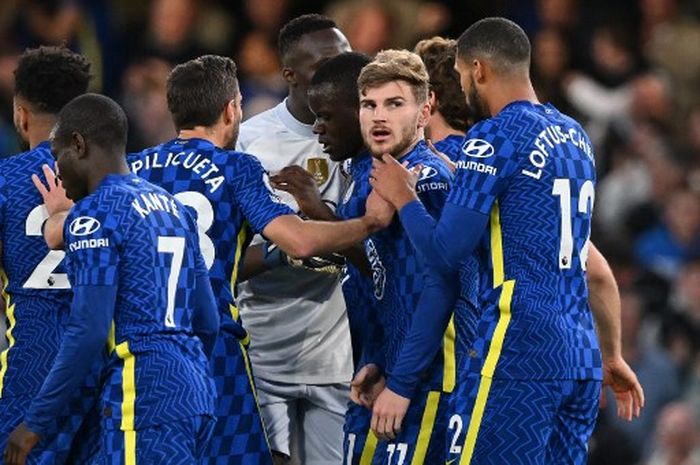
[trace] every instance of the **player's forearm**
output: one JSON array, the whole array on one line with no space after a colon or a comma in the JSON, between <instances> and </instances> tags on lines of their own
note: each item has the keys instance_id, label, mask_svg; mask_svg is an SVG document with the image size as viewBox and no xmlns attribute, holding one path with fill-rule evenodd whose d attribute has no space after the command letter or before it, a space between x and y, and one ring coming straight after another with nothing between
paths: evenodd
<instances>
[{"instance_id":1,"label":"player's forearm","mask_svg":"<svg viewBox=\"0 0 700 465\"><path fill-rule=\"evenodd\" d=\"M604 257L591 242L589 250L589 256L587 270L587 279L589 291L589 303L595 320L600 347L604 358L613 358L621 356L621 303L618 288L613 273Z\"/></svg>"},{"instance_id":2,"label":"player's forearm","mask_svg":"<svg viewBox=\"0 0 700 465\"><path fill-rule=\"evenodd\" d=\"M283 215L270 222L264 231L264 235L280 246L292 258L304 258L344 250L359 242L381 227L374 218L368 216L341 222L304 221L294 215Z\"/></svg>"},{"instance_id":3,"label":"player's forearm","mask_svg":"<svg viewBox=\"0 0 700 465\"><path fill-rule=\"evenodd\" d=\"M459 289L458 279L451 280L443 275L433 273L426 275L424 287L408 333L402 345L400 353L392 370L388 375L387 386L393 392L407 398L412 398L422 374L428 370L433 363L436 355L442 346L442 341L457 300Z\"/></svg>"},{"instance_id":4,"label":"player's forearm","mask_svg":"<svg viewBox=\"0 0 700 465\"><path fill-rule=\"evenodd\" d=\"M71 313L62 342L52 367L38 395L34 398L24 420L30 429L41 436L60 413L76 390L85 379L107 341L117 294L117 285L113 286L81 286L74 288L74 299L71 308Z\"/></svg>"},{"instance_id":5,"label":"player's forearm","mask_svg":"<svg viewBox=\"0 0 700 465\"><path fill-rule=\"evenodd\" d=\"M49 249L56 250L62 250L64 247L63 229L65 221L69 211L61 211L50 216L45 222L43 228L43 235Z\"/></svg>"}]
</instances>

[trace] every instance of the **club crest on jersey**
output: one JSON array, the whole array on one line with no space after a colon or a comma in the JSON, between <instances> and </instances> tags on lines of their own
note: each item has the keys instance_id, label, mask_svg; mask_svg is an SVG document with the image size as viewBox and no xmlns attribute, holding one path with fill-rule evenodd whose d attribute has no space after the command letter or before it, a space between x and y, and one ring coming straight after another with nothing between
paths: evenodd
<instances>
[{"instance_id":1,"label":"club crest on jersey","mask_svg":"<svg viewBox=\"0 0 700 465\"><path fill-rule=\"evenodd\" d=\"M101 223L96 219L92 217L88 216L81 216L76 218L70 223L69 228L71 235L76 236L86 236L94 233L101 227Z\"/></svg>"},{"instance_id":2,"label":"club crest on jersey","mask_svg":"<svg viewBox=\"0 0 700 465\"><path fill-rule=\"evenodd\" d=\"M427 179L429 179L437 175L438 173L437 169L434 168L429 166L426 166L421 169L420 174L418 181L418 182L423 181Z\"/></svg>"},{"instance_id":3,"label":"club crest on jersey","mask_svg":"<svg viewBox=\"0 0 700 465\"><path fill-rule=\"evenodd\" d=\"M477 158L487 158L492 156L495 152L494 147L488 142L482 139L474 138L466 141L462 147L462 150L467 156Z\"/></svg>"},{"instance_id":4,"label":"club crest on jersey","mask_svg":"<svg viewBox=\"0 0 700 465\"><path fill-rule=\"evenodd\" d=\"M329 178L329 164L327 159L321 158L308 158L307 161L307 165L306 169L314 178L318 186L319 186L327 182Z\"/></svg>"}]
</instances>

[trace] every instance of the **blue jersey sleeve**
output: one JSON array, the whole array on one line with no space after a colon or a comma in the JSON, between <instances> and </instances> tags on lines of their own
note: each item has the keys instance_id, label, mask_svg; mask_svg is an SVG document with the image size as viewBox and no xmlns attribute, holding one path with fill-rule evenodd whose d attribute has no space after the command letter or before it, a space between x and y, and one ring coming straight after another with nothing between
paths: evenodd
<instances>
[{"instance_id":1,"label":"blue jersey sleeve","mask_svg":"<svg viewBox=\"0 0 700 465\"><path fill-rule=\"evenodd\" d=\"M470 131L462 147L462 153L457 165L455 180L448 202L486 214L489 213L497 197L505 188L518 166L517 153L512 143L498 128L496 121L489 119L474 126Z\"/></svg>"},{"instance_id":2,"label":"blue jersey sleeve","mask_svg":"<svg viewBox=\"0 0 700 465\"><path fill-rule=\"evenodd\" d=\"M462 262L470 257L479 241L487 226L488 216L450 204L446 205L438 222L429 214L420 202L414 201L405 206L400 213L400 219L415 248L424 256L429 258L426 262L427 269L425 285L419 301L411 327L405 339L399 356L389 377L388 386L391 390L410 399L422 373L426 371L432 362L439 348L460 291L459 268Z\"/></svg>"},{"instance_id":3,"label":"blue jersey sleeve","mask_svg":"<svg viewBox=\"0 0 700 465\"><path fill-rule=\"evenodd\" d=\"M275 218L282 215L295 214L292 210L280 201L270 186L268 174L259 162L251 156L245 155L245 168L238 171L232 181L240 207L255 233L261 233L268 224Z\"/></svg>"},{"instance_id":4,"label":"blue jersey sleeve","mask_svg":"<svg viewBox=\"0 0 700 465\"><path fill-rule=\"evenodd\" d=\"M33 400L24 418L29 429L39 435L43 435L87 376L93 364L107 341L116 301L117 284L109 286L79 285L74 287L74 294L70 316L62 342L51 369L38 394Z\"/></svg>"}]
</instances>

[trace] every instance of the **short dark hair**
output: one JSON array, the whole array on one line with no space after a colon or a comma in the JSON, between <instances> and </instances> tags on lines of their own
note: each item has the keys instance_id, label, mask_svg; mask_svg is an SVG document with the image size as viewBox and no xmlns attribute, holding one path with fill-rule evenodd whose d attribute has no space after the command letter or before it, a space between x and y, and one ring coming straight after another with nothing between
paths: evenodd
<instances>
[{"instance_id":1,"label":"short dark hair","mask_svg":"<svg viewBox=\"0 0 700 465\"><path fill-rule=\"evenodd\" d=\"M478 21L470 26L459 38L457 42L457 54L463 61L468 62L477 56L490 60L495 67L504 72L508 72L523 66L529 68L531 53L531 48L529 40L522 28L512 21L501 17L490 17Z\"/></svg>"},{"instance_id":2,"label":"short dark hair","mask_svg":"<svg viewBox=\"0 0 700 465\"><path fill-rule=\"evenodd\" d=\"M346 103L359 107L358 87L357 80L361 71L367 64L371 62L371 58L363 53L353 52L345 52L326 61L315 73L310 84L310 88L321 87L319 86L329 85L333 87L333 91L336 97Z\"/></svg>"},{"instance_id":3,"label":"short dark hair","mask_svg":"<svg viewBox=\"0 0 700 465\"><path fill-rule=\"evenodd\" d=\"M15 73L15 94L24 99L32 105L34 110L43 113L56 114L69 102L76 97L85 93L92 76L90 72L90 62L83 56L73 52L64 46L42 46L34 49L28 49L20 56Z\"/></svg>"},{"instance_id":4,"label":"short dark hair","mask_svg":"<svg viewBox=\"0 0 700 465\"><path fill-rule=\"evenodd\" d=\"M87 142L93 143L101 148L124 151L127 139L127 118L121 107L113 100L103 95L88 93L75 98L65 106L58 114L58 119L53 136L55 140L66 143L74 132L81 134Z\"/></svg>"},{"instance_id":5,"label":"short dark hair","mask_svg":"<svg viewBox=\"0 0 700 465\"><path fill-rule=\"evenodd\" d=\"M455 62L456 40L439 37L435 37L420 41L415 47L414 52L418 54L423 61L430 77L430 89L435 93L437 101L437 109L451 128L465 132L469 126L468 117L470 113L466 103L466 100L461 88L459 75L454 68Z\"/></svg>"},{"instance_id":6,"label":"short dark hair","mask_svg":"<svg viewBox=\"0 0 700 465\"><path fill-rule=\"evenodd\" d=\"M336 23L331 19L324 15L316 14L307 14L295 18L291 20L283 26L278 35L278 49L280 55L283 59L294 45L305 35L310 33L337 27Z\"/></svg>"},{"instance_id":7,"label":"short dark hair","mask_svg":"<svg viewBox=\"0 0 700 465\"><path fill-rule=\"evenodd\" d=\"M205 55L174 67L167 80L167 103L175 125L177 129L191 129L197 126L211 126L216 123L227 103L238 97L239 92L236 65L232 59L216 55Z\"/></svg>"}]
</instances>

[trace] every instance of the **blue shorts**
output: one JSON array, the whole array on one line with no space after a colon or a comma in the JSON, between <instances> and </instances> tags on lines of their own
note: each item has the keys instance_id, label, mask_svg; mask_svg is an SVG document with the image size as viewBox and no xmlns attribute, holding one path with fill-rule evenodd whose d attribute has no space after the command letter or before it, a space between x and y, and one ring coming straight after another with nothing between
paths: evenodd
<instances>
[{"instance_id":1,"label":"blue shorts","mask_svg":"<svg viewBox=\"0 0 700 465\"><path fill-rule=\"evenodd\" d=\"M102 465L133 465L137 464L160 465L191 465L197 463L201 458L210 438L215 421L209 416L200 416L185 418L168 424L151 426L135 431L124 431L117 429L103 428L102 447L97 464Z\"/></svg>"},{"instance_id":2,"label":"blue shorts","mask_svg":"<svg viewBox=\"0 0 700 465\"><path fill-rule=\"evenodd\" d=\"M39 443L35 446L27 458L27 465L79 465L90 463L99 449L100 427L98 393L96 388L82 388L78 394L71 398L68 405L58 417L54 419ZM10 397L0 399L0 451L5 449L8 436L22 421L32 401L32 397Z\"/></svg>"},{"instance_id":3,"label":"blue shorts","mask_svg":"<svg viewBox=\"0 0 700 465\"><path fill-rule=\"evenodd\" d=\"M225 331L220 331L210 361L217 392L216 409L216 421L211 438L200 463L202 465L227 465L231 463L238 465L272 465L272 457L268 441L260 414L247 352L235 336Z\"/></svg>"},{"instance_id":4,"label":"blue shorts","mask_svg":"<svg viewBox=\"0 0 700 465\"><path fill-rule=\"evenodd\" d=\"M476 464L483 465L540 465L578 465L587 463L588 442L596 422L600 398L601 382L592 380L523 380L495 379L475 374L466 378L465 382L459 383L450 403L449 409L446 462L462 465Z\"/></svg>"},{"instance_id":5,"label":"blue shorts","mask_svg":"<svg viewBox=\"0 0 700 465\"><path fill-rule=\"evenodd\" d=\"M372 464L377 445L377 438L370 429L372 413L369 409L349 401L347 412L345 416L343 448L343 465L368 465Z\"/></svg>"}]
</instances>

